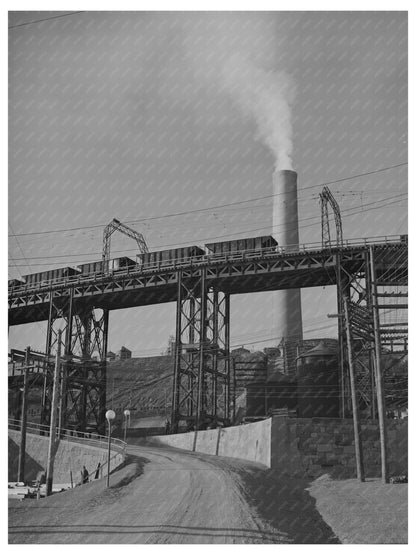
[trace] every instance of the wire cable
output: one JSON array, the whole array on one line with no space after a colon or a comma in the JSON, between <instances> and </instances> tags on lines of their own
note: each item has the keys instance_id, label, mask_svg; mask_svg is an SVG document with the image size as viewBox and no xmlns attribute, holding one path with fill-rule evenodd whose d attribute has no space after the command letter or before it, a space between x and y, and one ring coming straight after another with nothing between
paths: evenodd
<instances>
[{"instance_id":1,"label":"wire cable","mask_svg":"<svg viewBox=\"0 0 416 555\"><path fill-rule=\"evenodd\" d=\"M151 217L146 218L126 220L125 223L140 223L148 221L157 220L184 215L187 214L203 212L229 206L234 206L246 203L276 197L285 193L277 193L275 194L267 195L250 199L203 208ZM327 185L338 183L390 170L396 168L408 165L408 162L398 164L343 178L297 189L299 191L306 190ZM97 224L89 226L83 226L72 228L49 230L37 232L31 232L12 235L20 237L34 235L41 235L55 233L59 233L104 227L106 224Z\"/></svg>"},{"instance_id":2,"label":"wire cable","mask_svg":"<svg viewBox=\"0 0 416 555\"><path fill-rule=\"evenodd\" d=\"M75 12L70 12L58 15L31 21L9 26L8 29L14 29L34 24L56 19L75 15L83 13L87 13L84 11L73 11Z\"/></svg>"},{"instance_id":3,"label":"wire cable","mask_svg":"<svg viewBox=\"0 0 416 555\"><path fill-rule=\"evenodd\" d=\"M405 195L404 193L366 204L362 206L372 206L372 208L368 208L365 210L360 210L345 214L344 212L344 218L389 206L407 200L404 198L400 198L397 200L378 206L373 207L376 204ZM203 239L194 239L193 241L198 243L210 241L217 239L221 239L246 233L259 232L264 232L270 228L270 226L258 228L211 237ZM47 256L39 257L29 257L30 260L33 260L42 259L40 260L63 258L83 256L88 256L99 255L102 253L97 251L90 253L72 253L64 255ZM175 243L155 246L152 250L158 250L162 248L172 247L189 246L189 241L181 243ZM136 248L112 251L115 253L137 252ZM299 230L314 226L319 224L321 220L310 224L299 226ZM77 261L73 260L66 263L71 264L80 264L89 262L88 260L84 261ZM301 221L306 221L319 218L319 216L314 216L298 220ZM51 263L35 263L34 266L46 266ZM21 260L23 259L15 258L15 260ZM333 221L332 217L329 221ZM23 260L27 260L26 256ZM348 210L355 210L352 208ZM24 265L20 265L22 268Z\"/></svg>"}]
</instances>

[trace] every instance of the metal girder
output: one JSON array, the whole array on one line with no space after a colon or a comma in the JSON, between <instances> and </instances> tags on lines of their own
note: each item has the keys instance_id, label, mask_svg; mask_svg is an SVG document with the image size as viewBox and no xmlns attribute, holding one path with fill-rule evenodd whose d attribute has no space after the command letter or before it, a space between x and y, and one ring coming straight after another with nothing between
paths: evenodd
<instances>
[{"instance_id":1,"label":"metal girder","mask_svg":"<svg viewBox=\"0 0 416 555\"><path fill-rule=\"evenodd\" d=\"M366 252L360 268L355 272L351 272L344 266L341 256L339 260L338 301L341 317L339 333L341 369L342 417L349 415L352 409L349 376L350 369L348 364L346 335L350 334L352 345L352 361L355 367L356 377L356 389L359 407L370 411L369 416L374 417L375 405L374 366L374 325L371 307L371 273L368 252ZM349 324L347 329L345 325L345 317L343 303L344 297L347 301L347 309L349 313Z\"/></svg>"},{"instance_id":2,"label":"metal girder","mask_svg":"<svg viewBox=\"0 0 416 555\"><path fill-rule=\"evenodd\" d=\"M112 234L117 230L127 236L136 240L139 252L142 254L148 252L148 248L143 235L115 218L103 229L103 247L102 258L105 271L108 270L107 266L110 259L111 239Z\"/></svg>"},{"instance_id":3,"label":"metal girder","mask_svg":"<svg viewBox=\"0 0 416 555\"><path fill-rule=\"evenodd\" d=\"M34 390L44 389L44 382L50 380L53 373L54 362L52 357L47 356L45 353L41 353L28 348L24 351L12 349L9 355L8 380L9 395L10 393L9 403L9 414L15 419L21 419L21 413L22 405L21 398L25 372L27 373L27 385L29 389Z\"/></svg>"},{"instance_id":4,"label":"metal girder","mask_svg":"<svg viewBox=\"0 0 416 555\"><path fill-rule=\"evenodd\" d=\"M37 292L26 290L14 293L9 296L9 321L11 325L48 319L48 304L52 292L56 298L67 297L72 289L74 300L91 305L114 309L176 301L178 271L182 272L184 278L191 279L198 276L204 267L206 274L206 278L213 287L230 294L296 287L335 284L335 255L326 252L297 255L270 255L255 261L224 262L208 265L194 265L181 269L165 269L157 271L138 271L132 272L128 270L124 273L96 279L81 279L78 275L63 284L40 288ZM358 249L348 257L348 263L354 265L362 256L362 250Z\"/></svg>"},{"instance_id":5,"label":"metal girder","mask_svg":"<svg viewBox=\"0 0 416 555\"><path fill-rule=\"evenodd\" d=\"M69 291L73 289L73 298L94 306L98 306L113 309L176 301L178 271L188 278L197 277L205 267L207 280L219 290L234 293L247 293L257 291L319 286L336 284L336 256L342 256L343 268L353 274L360 268L369 246L364 244L337 249L295 253L270 253L252 258L241 257L233 262L227 254L223 260L194 262L181 265L175 263L172 268L161 268L148 270L135 267L126 269L104 277L71 276L60 283L33 288L24 286L18 289L12 289L9 295L9 323L12 325L48 319L48 304L52 291L55 298L69 296ZM378 245L376 251L384 253L386 259L392 258L397 250L403 249L403 245L395 243L384 245ZM407 279L407 271L394 272L393 268L383 278L405 283ZM382 273L385 262L378 263Z\"/></svg>"},{"instance_id":6,"label":"metal girder","mask_svg":"<svg viewBox=\"0 0 416 555\"><path fill-rule=\"evenodd\" d=\"M48 320L47 354L55 354L57 329L64 330L64 364L67 396L63 396L62 414L77 426L101 426L104 421L105 403L105 356L107 348L108 310L171 301L177 301L177 320L174 395L172 425L177 427L181 418L198 427L205 418L227 420L229 416L229 295L235 293L337 284L340 348L341 386L343 403L342 416L348 411L349 387L346 377L345 338L342 321L342 299L346 296L351 306L353 343L364 353L357 360L357 366L364 376L357 379L359 399L366 404L371 396L375 333L370 282L376 280L376 297L399 299L407 295L407 244L387 244L374 247L366 245L314 252L283 254L276 253L250 260L229 260L148 271L128 271L95 280L76 276L62 283L33 290L23 289L9 295L9 321L11 325L32 321ZM407 330L397 324L405 322L405 318L396 319L395 327L379 309L381 324L379 332L381 348L407 351ZM47 421L51 394L51 380L44 378L43 419ZM375 253L374 273L369 272L369 248Z\"/></svg>"},{"instance_id":7,"label":"metal girder","mask_svg":"<svg viewBox=\"0 0 416 555\"><path fill-rule=\"evenodd\" d=\"M177 432L181 422L186 422L188 428L199 429L213 423L228 423L230 416L230 367L229 344L229 295L207 286L206 273L205 269L201 269L197 278L188 279L180 272L178 276L174 379L173 387L172 420L172 431Z\"/></svg>"},{"instance_id":8,"label":"metal girder","mask_svg":"<svg viewBox=\"0 0 416 555\"><path fill-rule=\"evenodd\" d=\"M343 243L343 238L341 214L338 204L331 192L329 188L325 186L320 194L321 214L322 248L331 247L331 241L329 220L328 205L329 204L333 211L336 230L336 247L342 247Z\"/></svg>"},{"instance_id":9,"label":"metal girder","mask_svg":"<svg viewBox=\"0 0 416 555\"><path fill-rule=\"evenodd\" d=\"M56 340L58 329L62 329L63 354L61 368L61 387L59 409L59 425L63 428L69 427L82 431L92 429L98 432L103 431L105 427L106 375L106 359L108 328L108 310L96 309L92 307L85 307L76 305L72 290L62 303L62 297L55 298L51 293L46 350L48 355L54 355L57 347ZM42 407L41 424L48 424L50 416L50 407L53 383L50 375L49 379L45 379Z\"/></svg>"},{"instance_id":10,"label":"metal girder","mask_svg":"<svg viewBox=\"0 0 416 555\"><path fill-rule=\"evenodd\" d=\"M343 403L343 416L351 410L350 395L347 378L348 368L345 363L345 336L347 332L351 333L353 344L353 359L357 376L357 391L360 408L367 411L369 416L374 418L376 414L376 364L381 365L380 354L394 354L407 351L407 329L406 325L407 309L401 302L396 302L407 295L407 282L404 278L407 274L407 244L390 252L388 259L384 250L367 250L361 267L352 273L343 263L342 256L338 260L338 299L346 298L348 302L349 320L349 330L345 330L345 320L341 318L342 325L339 333L340 347L340 360ZM386 276L390 277L401 275L400 283L395 283L396 291L386 291ZM380 308L377 298L390 298L393 302ZM343 316L343 311L339 304L339 314ZM369 263L373 255L373 265ZM400 314L398 321L396 314ZM390 397L394 398L394 392Z\"/></svg>"}]
</instances>

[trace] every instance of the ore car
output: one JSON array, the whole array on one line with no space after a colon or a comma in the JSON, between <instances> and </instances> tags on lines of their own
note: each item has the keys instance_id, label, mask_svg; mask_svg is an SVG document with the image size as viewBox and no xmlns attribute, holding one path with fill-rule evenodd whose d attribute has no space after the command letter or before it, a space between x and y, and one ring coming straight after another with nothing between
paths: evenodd
<instances>
[{"instance_id":1,"label":"ore car","mask_svg":"<svg viewBox=\"0 0 416 555\"><path fill-rule=\"evenodd\" d=\"M9 288L14 287L18 287L24 285L25 282L19 279L15 278L13 279L9 279L8 282L8 286Z\"/></svg>"},{"instance_id":2,"label":"ore car","mask_svg":"<svg viewBox=\"0 0 416 555\"><path fill-rule=\"evenodd\" d=\"M71 267L66 267L64 268L60 268L22 276L25 281L26 285L30 287L34 286L45 285L58 281L61 281L70 276L78 275L79 271Z\"/></svg>"},{"instance_id":3,"label":"ore car","mask_svg":"<svg viewBox=\"0 0 416 555\"><path fill-rule=\"evenodd\" d=\"M254 251L266 249L274 250L278 245L277 241L271 236L261 236L261 237L238 239L229 241L225 241L217 243L210 243L205 245L210 252L216 254L225 254L240 251Z\"/></svg>"},{"instance_id":4,"label":"ore car","mask_svg":"<svg viewBox=\"0 0 416 555\"><path fill-rule=\"evenodd\" d=\"M144 265L144 267L149 266L172 266L172 265L190 262L193 257L204 256L206 251L197 246L188 246L188 247L157 251L142 254L138 256L138 263Z\"/></svg>"},{"instance_id":5,"label":"ore car","mask_svg":"<svg viewBox=\"0 0 416 555\"><path fill-rule=\"evenodd\" d=\"M121 257L113 259L106 262L105 272L103 272L103 262L102 260L94 262L86 263L78 265L81 276L91 276L126 269L136 265L135 261L127 257Z\"/></svg>"}]
</instances>

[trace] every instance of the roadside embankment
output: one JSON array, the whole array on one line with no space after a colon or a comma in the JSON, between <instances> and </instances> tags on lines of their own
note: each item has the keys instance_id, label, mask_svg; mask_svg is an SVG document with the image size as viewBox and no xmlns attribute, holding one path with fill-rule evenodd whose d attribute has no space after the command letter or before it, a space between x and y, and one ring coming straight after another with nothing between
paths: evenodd
<instances>
[{"instance_id":1,"label":"roadside embankment","mask_svg":"<svg viewBox=\"0 0 416 555\"><path fill-rule=\"evenodd\" d=\"M94 474L99 464L103 467L107 462L107 450L104 444L100 447L89 445L86 440L78 438L65 438L57 441L53 479L54 483L71 483L71 473L75 484L80 481L80 473L84 464L89 474ZM26 440L25 481L35 480L38 472L46 469L48 452L49 438L27 433ZM20 435L20 431L9 430L9 449L8 482L17 481L17 472ZM123 455L112 448L111 453L110 472L123 463Z\"/></svg>"}]
</instances>

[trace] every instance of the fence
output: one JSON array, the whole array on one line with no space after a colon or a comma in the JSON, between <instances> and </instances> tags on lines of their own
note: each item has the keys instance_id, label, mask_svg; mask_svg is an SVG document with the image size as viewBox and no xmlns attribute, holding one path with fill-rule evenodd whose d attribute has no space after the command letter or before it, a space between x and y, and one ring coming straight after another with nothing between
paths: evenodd
<instances>
[{"instance_id":1,"label":"fence","mask_svg":"<svg viewBox=\"0 0 416 555\"><path fill-rule=\"evenodd\" d=\"M109 437L90 432L83 432L72 430L57 428L55 439L58 440L76 444L76 443L92 447L99 448L105 452L108 448ZM111 437L111 449L112 455L110 458L110 472L112 464L120 454L124 461L126 453L126 443L118 438ZM34 435L38 435L45 438L50 437L50 427L37 423L27 423L26 432ZM104 461L100 466L89 471L90 476L95 475L98 469L100 478L108 474L108 461ZM9 419L8 424L9 429L14 431L21 432L21 420Z\"/></svg>"}]
</instances>

